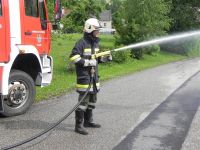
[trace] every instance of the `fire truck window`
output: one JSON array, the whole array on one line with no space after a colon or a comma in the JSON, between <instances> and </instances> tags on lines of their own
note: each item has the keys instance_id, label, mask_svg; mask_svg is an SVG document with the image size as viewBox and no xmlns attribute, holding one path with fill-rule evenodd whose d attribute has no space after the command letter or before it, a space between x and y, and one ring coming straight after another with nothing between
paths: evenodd
<instances>
[{"instance_id":1,"label":"fire truck window","mask_svg":"<svg viewBox=\"0 0 200 150\"><path fill-rule=\"evenodd\" d=\"M27 16L38 17L39 16L38 9L38 0L25 0L25 12Z\"/></svg>"},{"instance_id":2,"label":"fire truck window","mask_svg":"<svg viewBox=\"0 0 200 150\"><path fill-rule=\"evenodd\" d=\"M2 16L2 4L1 0L0 1L0 16Z\"/></svg>"},{"instance_id":3,"label":"fire truck window","mask_svg":"<svg viewBox=\"0 0 200 150\"><path fill-rule=\"evenodd\" d=\"M46 12L45 7L44 0L39 0L39 12L40 16L41 24L42 29L45 30L47 29L47 23Z\"/></svg>"}]
</instances>

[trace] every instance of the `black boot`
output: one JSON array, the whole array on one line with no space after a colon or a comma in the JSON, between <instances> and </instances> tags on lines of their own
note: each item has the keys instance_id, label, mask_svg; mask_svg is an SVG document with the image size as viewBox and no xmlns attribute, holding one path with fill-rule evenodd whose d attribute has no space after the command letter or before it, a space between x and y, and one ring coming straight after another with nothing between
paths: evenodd
<instances>
[{"instance_id":1,"label":"black boot","mask_svg":"<svg viewBox=\"0 0 200 150\"><path fill-rule=\"evenodd\" d=\"M80 110L76 110L75 113L76 124L75 125L75 132L79 133L80 134L86 135L89 133L84 129L83 125L84 113L84 111Z\"/></svg>"},{"instance_id":2,"label":"black boot","mask_svg":"<svg viewBox=\"0 0 200 150\"><path fill-rule=\"evenodd\" d=\"M101 126L102 125L93 122L93 118L92 109L87 109L85 113L84 114L84 127L96 128L100 128Z\"/></svg>"}]
</instances>

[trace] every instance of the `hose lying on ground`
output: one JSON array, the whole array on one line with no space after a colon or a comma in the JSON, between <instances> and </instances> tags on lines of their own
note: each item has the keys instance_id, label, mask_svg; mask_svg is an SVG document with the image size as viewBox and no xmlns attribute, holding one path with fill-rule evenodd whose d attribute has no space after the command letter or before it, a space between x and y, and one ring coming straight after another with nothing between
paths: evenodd
<instances>
[{"instance_id":1,"label":"hose lying on ground","mask_svg":"<svg viewBox=\"0 0 200 150\"><path fill-rule=\"evenodd\" d=\"M8 150L22 145L32 141L41 136L45 134L56 127L57 126L63 121L67 118L77 109L80 104L85 98L89 91L91 87L93 76L92 74L89 85L84 95L80 101L64 116L54 124L43 131L35 135L20 142L16 143L12 145L7 146L0 149L1 150Z\"/></svg>"}]
</instances>

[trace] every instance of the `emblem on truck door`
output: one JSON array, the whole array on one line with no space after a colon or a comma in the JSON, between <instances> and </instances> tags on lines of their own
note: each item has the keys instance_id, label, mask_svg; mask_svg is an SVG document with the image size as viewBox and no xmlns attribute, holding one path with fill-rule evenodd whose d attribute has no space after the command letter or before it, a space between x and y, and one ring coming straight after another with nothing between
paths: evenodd
<instances>
[{"instance_id":1,"label":"emblem on truck door","mask_svg":"<svg viewBox=\"0 0 200 150\"><path fill-rule=\"evenodd\" d=\"M42 34L37 34L37 42L40 43L41 43L42 40L41 35Z\"/></svg>"}]
</instances>

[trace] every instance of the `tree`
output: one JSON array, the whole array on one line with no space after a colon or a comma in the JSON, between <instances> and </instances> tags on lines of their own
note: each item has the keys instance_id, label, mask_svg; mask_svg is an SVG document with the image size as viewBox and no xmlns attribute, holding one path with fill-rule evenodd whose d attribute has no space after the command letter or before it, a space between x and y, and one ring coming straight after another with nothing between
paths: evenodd
<instances>
[{"instance_id":1,"label":"tree","mask_svg":"<svg viewBox=\"0 0 200 150\"><path fill-rule=\"evenodd\" d=\"M110 6L108 7L107 5L108 8L106 9L110 9L112 14L112 16L113 26L117 28L118 24L119 26L120 21L122 18L121 14L121 10L123 10L123 1L121 0L112 0L112 2Z\"/></svg>"},{"instance_id":2,"label":"tree","mask_svg":"<svg viewBox=\"0 0 200 150\"><path fill-rule=\"evenodd\" d=\"M171 10L169 16L172 20L170 28L169 33L180 32L186 31L195 30L199 29L200 25L200 1L198 0L164 0L167 2L171 1ZM200 45L199 42L199 38L194 37L190 37L190 38L179 40L173 41L169 43L171 44L163 44L161 45L162 49L168 51L176 53L178 53L186 55L191 55L191 53L200 55L199 49Z\"/></svg>"},{"instance_id":3,"label":"tree","mask_svg":"<svg viewBox=\"0 0 200 150\"><path fill-rule=\"evenodd\" d=\"M47 3L48 11L49 19L52 20L54 19L54 0L50 0L46 1Z\"/></svg>"},{"instance_id":4,"label":"tree","mask_svg":"<svg viewBox=\"0 0 200 150\"><path fill-rule=\"evenodd\" d=\"M172 20L170 31L173 32L182 31L198 29L200 26L200 6L200 1L198 0L189 0L191 1L183 0L172 0L172 2L170 16L171 17L173 21Z\"/></svg>"},{"instance_id":5,"label":"tree","mask_svg":"<svg viewBox=\"0 0 200 150\"><path fill-rule=\"evenodd\" d=\"M106 4L105 0L62 0L62 6L67 9L70 10L70 14L62 18L61 22L64 26L63 31L66 32L82 32L83 27L85 20L89 18L90 17L95 17L99 18L99 15L106 6ZM50 0L46 2L49 10L49 17L52 21L54 17L54 0Z\"/></svg>"},{"instance_id":6,"label":"tree","mask_svg":"<svg viewBox=\"0 0 200 150\"><path fill-rule=\"evenodd\" d=\"M121 38L120 38L122 43L125 44L129 44L133 42L137 42L145 39L151 36L158 35L165 33L169 29L170 25L170 18L166 15L169 13L169 9L168 5L163 1L165 0L150 0L152 1L146 0L127 0L124 4L124 8L121 8L121 15L121 19L117 30Z\"/></svg>"},{"instance_id":7,"label":"tree","mask_svg":"<svg viewBox=\"0 0 200 150\"><path fill-rule=\"evenodd\" d=\"M90 17L95 17L99 18L99 14L100 14L103 8L105 8L105 6L101 4L102 0L72 0L70 1L65 1L64 6L72 11L71 12L71 13L63 19L64 29L67 32L80 32L82 31L85 20L89 18Z\"/></svg>"},{"instance_id":8,"label":"tree","mask_svg":"<svg viewBox=\"0 0 200 150\"><path fill-rule=\"evenodd\" d=\"M120 15L119 13L120 18L118 18L118 23L116 24L116 28L118 33L117 40L118 44L123 44L127 45L133 43L134 43L145 40L151 38L155 36L161 35L166 33L170 26L170 18L167 16L170 10L170 8L168 4L163 0L150 0L152 1L146 0L127 0L123 2L123 6L121 6L120 11ZM141 52L137 52L137 54L142 54Z\"/></svg>"}]
</instances>

